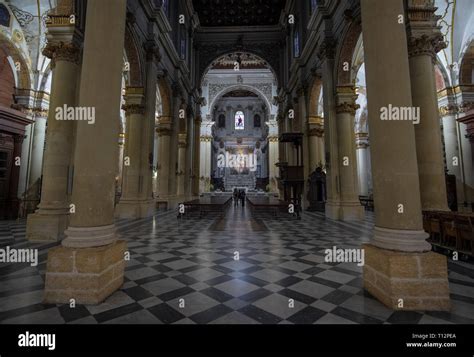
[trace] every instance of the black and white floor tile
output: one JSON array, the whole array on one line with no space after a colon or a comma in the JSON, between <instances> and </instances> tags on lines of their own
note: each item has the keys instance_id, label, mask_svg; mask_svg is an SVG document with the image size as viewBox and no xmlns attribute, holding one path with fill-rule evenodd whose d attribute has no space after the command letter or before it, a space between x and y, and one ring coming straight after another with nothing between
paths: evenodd
<instances>
[{"instance_id":1,"label":"black and white floor tile","mask_svg":"<svg viewBox=\"0 0 474 357\"><path fill-rule=\"evenodd\" d=\"M131 257L126 267L124 286L98 306L47 305L42 303L47 250L56 244L31 244L25 240L25 221L0 223L0 246L38 248L40 264L35 268L25 264L0 264L0 323L5 324L64 324L126 324L375 324L474 323L474 264L464 262L449 262L449 272L452 307L451 312L401 312L388 309L362 289L362 268L353 263L325 263L324 250L336 246L340 248L357 248L369 239L373 225L373 216L369 214L363 222L354 223L338 222L327 219L322 214L305 212L300 221L287 217L272 218L261 214L252 214L247 207L231 207L224 219L210 217L177 219L175 212L164 212L150 218L138 220L120 220L116 222L120 236L127 241Z\"/></svg>"}]
</instances>

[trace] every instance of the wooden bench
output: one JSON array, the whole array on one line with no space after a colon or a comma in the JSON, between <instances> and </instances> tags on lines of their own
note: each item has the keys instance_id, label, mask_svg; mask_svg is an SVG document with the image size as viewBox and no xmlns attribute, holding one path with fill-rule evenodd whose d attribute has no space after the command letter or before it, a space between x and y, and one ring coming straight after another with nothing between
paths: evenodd
<instances>
[{"instance_id":1,"label":"wooden bench","mask_svg":"<svg viewBox=\"0 0 474 357\"><path fill-rule=\"evenodd\" d=\"M443 249L460 253L470 257L474 257L474 214L470 213L462 213L442 211L423 211L423 226L425 231L430 234L428 241L434 246Z\"/></svg>"},{"instance_id":2,"label":"wooden bench","mask_svg":"<svg viewBox=\"0 0 474 357\"><path fill-rule=\"evenodd\" d=\"M374 199L368 196L359 196L359 200L362 206L364 206L364 209L367 211L374 211Z\"/></svg>"},{"instance_id":3,"label":"wooden bench","mask_svg":"<svg viewBox=\"0 0 474 357\"><path fill-rule=\"evenodd\" d=\"M195 212L199 213L199 218L208 213L216 213L222 216L224 215L232 200L232 196L210 196L206 197L200 197L200 198L185 202L183 202L185 211L184 215ZM182 217L183 215L181 214L177 217Z\"/></svg>"},{"instance_id":4,"label":"wooden bench","mask_svg":"<svg viewBox=\"0 0 474 357\"><path fill-rule=\"evenodd\" d=\"M252 211L267 212L272 212L275 217L278 217L278 213L282 211L288 212L289 203L278 199L273 197L269 197L265 196L266 197L247 196L247 200Z\"/></svg>"}]
</instances>

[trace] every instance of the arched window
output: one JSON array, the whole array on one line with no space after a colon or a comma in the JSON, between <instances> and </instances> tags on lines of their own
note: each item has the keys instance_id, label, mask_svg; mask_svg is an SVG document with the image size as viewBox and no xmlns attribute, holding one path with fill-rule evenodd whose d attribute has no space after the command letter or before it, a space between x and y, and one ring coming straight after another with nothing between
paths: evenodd
<instances>
[{"instance_id":1,"label":"arched window","mask_svg":"<svg viewBox=\"0 0 474 357\"><path fill-rule=\"evenodd\" d=\"M294 57L296 58L300 56L300 40L299 31L295 29L293 37L294 53Z\"/></svg>"},{"instance_id":2,"label":"arched window","mask_svg":"<svg viewBox=\"0 0 474 357\"><path fill-rule=\"evenodd\" d=\"M245 126L245 117L243 112L241 111L237 111L235 114L235 129L238 130L244 130Z\"/></svg>"},{"instance_id":3,"label":"arched window","mask_svg":"<svg viewBox=\"0 0 474 357\"><path fill-rule=\"evenodd\" d=\"M259 115L257 113L254 117L254 127L256 128L260 128L261 126L261 119Z\"/></svg>"},{"instance_id":4,"label":"arched window","mask_svg":"<svg viewBox=\"0 0 474 357\"><path fill-rule=\"evenodd\" d=\"M0 25L7 27L10 27L10 14L7 8L4 4L0 4Z\"/></svg>"},{"instance_id":5,"label":"arched window","mask_svg":"<svg viewBox=\"0 0 474 357\"><path fill-rule=\"evenodd\" d=\"M218 118L218 128L225 128L226 124L225 116L224 114L220 114Z\"/></svg>"}]
</instances>

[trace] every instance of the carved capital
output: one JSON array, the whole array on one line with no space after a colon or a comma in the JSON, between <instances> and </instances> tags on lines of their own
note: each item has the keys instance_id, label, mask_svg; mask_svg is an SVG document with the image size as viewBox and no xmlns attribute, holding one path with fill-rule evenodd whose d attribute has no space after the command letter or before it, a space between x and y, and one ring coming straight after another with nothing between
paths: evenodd
<instances>
[{"instance_id":1,"label":"carved capital","mask_svg":"<svg viewBox=\"0 0 474 357\"><path fill-rule=\"evenodd\" d=\"M160 126L156 128L156 133L157 133L159 137L166 136L170 136L171 134L171 129L166 127L162 127Z\"/></svg>"},{"instance_id":2,"label":"carved capital","mask_svg":"<svg viewBox=\"0 0 474 357\"><path fill-rule=\"evenodd\" d=\"M70 62L75 64L79 64L80 60L80 49L75 45L71 43L58 42L59 43L49 42L42 52L47 57L51 59L53 67L57 61L63 61Z\"/></svg>"},{"instance_id":3,"label":"carved capital","mask_svg":"<svg viewBox=\"0 0 474 357\"><path fill-rule=\"evenodd\" d=\"M200 141L203 142L211 142L213 138L212 137L212 136L207 135L203 135L201 136L200 137Z\"/></svg>"},{"instance_id":4,"label":"carved capital","mask_svg":"<svg viewBox=\"0 0 474 357\"><path fill-rule=\"evenodd\" d=\"M454 104L450 104L445 106L439 107L439 112L440 116L454 115L455 114L459 112L459 106Z\"/></svg>"},{"instance_id":5,"label":"carved capital","mask_svg":"<svg viewBox=\"0 0 474 357\"><path fill-rule=\"evenodd\" d=\"M447 45L444 41L443 35L439 33L440 34L425 35L425 34L418 37L411 36L408 40L408 46L409 56L412 57L418 56L427 55L431 56L435 61L436 58L436 54L443 49L447 47Z\"/></svg>"},{"instance_id":6,"label":"carved capital","mask_svg":"<svg viewBox=\"0 0 474 357\"><path fill-rule=\"evenodd\" d=\"M321 44L317 53L318 58L322 61L329 59L334 59L335 57L336 48L337 44L336 40L332 38L326 38Z\"/></svg>"},{"instance_id":7,"label":"carved capital","mask_svg":"<svg viewBox=\"0 0 474 357\"><path fill-rule=\"evenodd\" d=\"M122 111L123 109L126 113L126 115L128 115L141 114L141 115L145 114L145 106L141 104L126 104L122 105Z\"/></svg>"},{"instance_id":8,"label":"carved capital","mask_svg":"<svg viewBox=\"0 0 474 357\"><path fill-rule=\"evenodd\" d=\"M183 133L179 133L181 134L178 134L178 148L184 148L184 150L187 146L187 134Z\"/></svg>"},{"instance_id":9,"label":"carved capital","mask_svg":"<svg viewBox=\"0 0 474 357\"><path fill-rule=\"evenodd\" d=\"M149 41L145 42L144 47L146 55L146 60L147 62L152 61L160 62L161 58L161 56L159 48L155 42L153 41Z\"/></svg>"},{"instance_id":10,"label":"carved capital","mask_svg":"<svg viewBox=\"0 0 474 357\"><path fill-rule=\"evenodd\" d=\"M337 114L342 113L348 113L352 115L355 115L357 109L361 107L356 103L357 95L355 92L355 87L351 86L338 86L337 89L337 99L336 112Z\"/></svg>"},{"instance_id":11,"label":"carved capital","mask_svg":"<svg viewBox=\"0 0 474 357\"><path fill-rule=\"evenodd\" d=\"M343 102L336 106L336 112L337 114L344 113L348 113L352 115L355 115L358 108L359 110L360 106L360 105L353 103Z\"/></svg>"},{"instance_id":12,"label":"carved capital","mask_svg":"<svg viewBox=\"0 0 474 357\"><path fill-rule=\"evenodd\" d=\"M310 128L308 131L308 135L311 136L323 137L324 135L324 128L320 127L316 127L314 128Z\"/></svg>"}]
</instances>

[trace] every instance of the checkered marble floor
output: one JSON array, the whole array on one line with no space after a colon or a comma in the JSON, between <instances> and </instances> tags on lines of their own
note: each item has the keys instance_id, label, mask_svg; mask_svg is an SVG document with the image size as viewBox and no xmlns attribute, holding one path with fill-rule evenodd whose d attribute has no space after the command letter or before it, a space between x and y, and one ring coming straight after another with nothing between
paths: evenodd
<instances>
[{"instance_id":1,"label":"checkered marble floor","mask_svg":"<svg viewBox=\"0 0 474 357\"><path fill-rule=\"evenodd\" d=\"M452 304L452 312L402 312L389 310L362 289L361 267L351 263L325 263L324 250L336 246L340 248L357 248L369 239L374 217L369 213L365 221L356 223L337 222L325 218L322 214L305 212L300 221L287 217L272 218L263 214L252 214L247 207L230 207L225 219L209 217L177 219L175 212L162 212L153 217L139 220L120 220L116 222L120 236L127 241L131 257L126 267L124 286L98 306L47 305L42 303L42 293L48 249L56 244L31 244L25 240L25 221L0 223L0 245L18 248L39 248L39 265L35 267L24 264L0 264L0 324L66 323L81 324L111 323L170 324L326 324L463 323L474 324L474 264L464 262L448 263Z\"/></svg>"}]
</instances>

